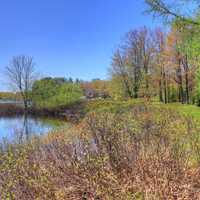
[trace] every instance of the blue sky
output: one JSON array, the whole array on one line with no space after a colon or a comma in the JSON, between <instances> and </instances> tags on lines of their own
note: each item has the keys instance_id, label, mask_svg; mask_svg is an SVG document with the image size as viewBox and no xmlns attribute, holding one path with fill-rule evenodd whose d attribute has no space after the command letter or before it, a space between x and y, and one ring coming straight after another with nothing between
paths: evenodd
<instances>
[{"instance_id":1,"label":"blue sky","mask_svg":"<svg viewBox=\"0 0 200 200\"><path fill-rule=\"evenodd\" d=\"M33 56L36 64L36 68L39 73L45 76L63 76L67 77L80 78L85 80L89 80L93 78L99 78L104 79L108 77L108 70L113 52L126 32L134 28L140 27L144 25L152 27L160 25L158 21L153 20L151 16L142 14L146 7L144 0L8 0L2 1L0 3L0 73L5 67L13 56L24 54ZM6 90L7 88L1 81L0 90ZM0 79L3 79L2 72Z\"/></svg>"}]
</instances>

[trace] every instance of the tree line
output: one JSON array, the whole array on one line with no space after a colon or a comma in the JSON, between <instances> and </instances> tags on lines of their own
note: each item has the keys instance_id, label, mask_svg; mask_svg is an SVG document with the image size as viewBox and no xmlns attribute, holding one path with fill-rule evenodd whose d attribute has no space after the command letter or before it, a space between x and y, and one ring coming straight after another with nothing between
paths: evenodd
<instances>
[{"instance_id":1,"label":"tree line","mask_svg":"<svg viewBox=\"0 0 200 200\"><path fill-rule=\"evenodd\" d=\"M121 96L128 98L137 98L144 97L148 98L155 97L159 97L160 102L168 103L172 102L191 103L196 103L200 106L200 76L199 72L200 34L198 23L200 24L200 18L199 14L195 14L192 18L187 18L182 14L178 14L174 15L175 11L169 9L172 8L163 1L153 0L146 1L150 8L151 12L159 14L166 19L171 19L169 31L165 32L160 28L151 29L146 27L143 27L129 31L125 36L123 41L119 45L112 58L112 66L110 70L111 77L113 84L120 93Z\"/></svg>"}]
</instances>

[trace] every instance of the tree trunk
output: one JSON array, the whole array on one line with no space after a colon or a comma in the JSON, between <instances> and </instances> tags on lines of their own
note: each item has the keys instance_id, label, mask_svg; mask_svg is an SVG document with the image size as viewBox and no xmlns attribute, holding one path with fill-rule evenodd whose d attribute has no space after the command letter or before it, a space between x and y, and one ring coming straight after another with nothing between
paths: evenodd
<instances>
[{"instance_id":1,"label":"tree trunk","mask_svg":"<svg viewBox=\"0 0 200 200\"><path fill-rule=\"evenodd\" d=\"M126 79L125 75L123 75L124 84L126 88L126 91L130 99L131 98L133 97L132 94L131 90L130 89L128 81Z\"/></svg>"},{"instance_id":2,"label":"tree trunk","mask_svg":"<svg viewBox=\"0 0 200 200\"><path fill-rule=\"evenodd\" d=\"M24 107L25 115L28 111L28 104L27 100L24 100Z\"/></svg>"},{"instance_id":3,"label":"tree trunk","mask_svg":"<svg viewBox=\"0 0 200 200\"><path fill-rule=\"evenodd\" d=\"M185 87L186 91L186 103L189 104L190 102L189 89L189 82L188 73L188 69L185 74L186 88Z\"/></svg>"},{"instance_id":4,"label":"tree trunk","mask_svg":"<svg viewBox=\"0 0 200 200\"><path fill-rule=\"evenodd\" d=\"M167 104L168 103L167 92L167 84L166 75L164 71L163 75L164 83L164 103Z\"/></svg>"},{"instance_id":5,"label":"tree trunk","mask_svg":"<svg viewBox=\"0 0 200 200\"><path fill-rule=\"evenodd\" d=\"M160 77L159 84L159 96L160 102L163 102L163 69L161 69Z\"/></svg>"},{"instance_id":6,"label":"tree trunk","mask_svg":"<svg viewBox=\"0 0 200 200\"><path fill-rule=\"evenodd\" d=\"M148 73L148 66L146 64L144 68L145 70L145 82L146 88L148 91L149 86Z\"/></svg>"},{"instance_id":7,"label":"tree trunk","mask_svg":"<svg viewBox=\"0 0 200 200\"><path fill-rule=\"evenodd\" d=\"M159 96L160 102L163 102L163 98L162 85L162 80L160 80L159 83Z\"/></svg>"},{"instance_id":8,"label":"tree trunk","mask_svg":"<svg viewBox=\"0 0 200 200\"><path fill-rule=\"evenodd\" d=\"M181 62L181 58L178 58L178 66L177 71L178 85L179 93L178 91L179 102L184 103L183 92L183 82L182 77Z\"/></svg>"},{"instance_id":9,"label":"tree trunk","mask_svg":"<svg viewBox=\"0 0 200 200\"><path fill-rule=\"evenodd\" d=\"M185 84L186 98L186 103L189 104L190 103L189 88L189 81L188 72L189 74L188 59L186 54L183 61L183 64L185 72Z\"/></svg>"}]
</instances>

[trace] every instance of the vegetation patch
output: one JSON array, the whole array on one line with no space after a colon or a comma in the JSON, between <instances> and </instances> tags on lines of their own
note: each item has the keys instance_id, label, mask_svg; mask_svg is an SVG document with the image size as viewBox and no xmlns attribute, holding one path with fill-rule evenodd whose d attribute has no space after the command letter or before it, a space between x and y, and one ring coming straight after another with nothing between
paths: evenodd
<instances>
[{"instance_id":1,"label":"vegetation patch","mask_svg":"<svg viewBox=\"0 0 200 200\"><path fill-rule=\"evenodd\" d=\"M163 109L142 105L135 105L124 112L105 112L95 111L88 113L81 123L68 129L59 130L41 138L36 138L26 144L14 146L10 145L7 150L2 151L0 155L0 194L1 199L60 199L114 199L171 199L175 198L180 199L197 199L200 194L199 187L195 187L199 184L200 143L199 132L199 123L178 114L169 109Z\"/></svg>"}]
</instances>

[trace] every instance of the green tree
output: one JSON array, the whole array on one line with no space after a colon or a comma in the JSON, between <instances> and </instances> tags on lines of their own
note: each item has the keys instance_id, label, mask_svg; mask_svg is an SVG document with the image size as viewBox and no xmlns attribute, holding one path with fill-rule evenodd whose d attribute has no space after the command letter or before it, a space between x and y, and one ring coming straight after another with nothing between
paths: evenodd
<instances>
[{"instance_id":1,"label":"green tree","mask_svg":"<svg viewBox=\"0 0 200 200\"><path fill-rule=\"evenodd\" d=\"M33 101L34 106L42 108L54 108L71 104L79 100L82 95L82 91L79 85L77 84L70 83L68 82L58 81L58 78L44 78L34 83L32 91Z\"/></svg>"}]
</instances>

